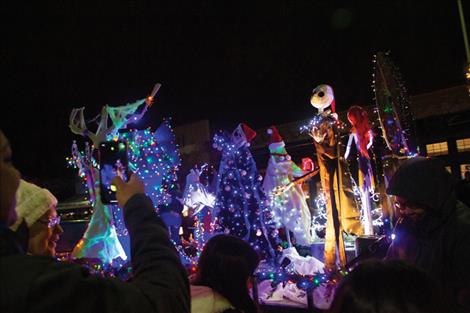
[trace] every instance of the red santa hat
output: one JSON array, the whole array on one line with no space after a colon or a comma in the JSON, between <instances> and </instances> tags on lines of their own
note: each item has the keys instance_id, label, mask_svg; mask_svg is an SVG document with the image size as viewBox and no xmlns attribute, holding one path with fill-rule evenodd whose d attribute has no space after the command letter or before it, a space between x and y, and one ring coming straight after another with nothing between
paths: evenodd
<instances>
[{"instance_id":1,"label":"red santa hat","mask_svg":"<svg viewBox=\"0 0 470 313\"><path fill-rule=\"evenodd\" d=\"M270 136L269 143L269 149L271 150L275 150L281 148L285 146L285 144L276 127L274 126L270 126L272 127L268 128L267 132Z\"/></svg>"},{"instance_id":2,"label":"red santa hat","mask_svg":"<svg viewBox=\"0 0 470 313\"><path fill-rule=\"evenodd\" d=\"M232 141L235 143L242 144L246 144L249 146L251 141L256 137L256 132L247 125L244 123L240 123L232 133Z\"/></svg>"},{"instance_id":3,"label":"red santa hat","mask_svg":"<svg viewBox=\"0 0 470 313\"><path fill-rule=\"evenodd\" d=\"M244 135L245 135L246 142L250 143L256 136L256 132L252 129L246 124L245 123L241 123L240 125Z\"/></svg>"}]
</instances>

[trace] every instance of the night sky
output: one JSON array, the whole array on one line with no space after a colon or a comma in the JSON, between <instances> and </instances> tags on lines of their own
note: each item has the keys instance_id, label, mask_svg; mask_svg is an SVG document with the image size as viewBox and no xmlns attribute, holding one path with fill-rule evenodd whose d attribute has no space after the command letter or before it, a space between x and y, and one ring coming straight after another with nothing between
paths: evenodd
<instances>
[{"instance_id":1,"label":"night sky","mask_svg":"<svg viewBox=\"0 0 470 313\"><path fill-rule=\"evenodd\" d=\"M1 55L4 94L0 125L12 142L15 163L25 176L47 179L75 175L75 171L66 169L65 159L75 136L68 130L68 117L73 107L86 106L85 114L89 119L97 115L102 104L121 105L145 97L157 81L163 83L154 105L137 127L157 127L163 118L171 116L175 125L208 118L216 128L232 129L239 122L246 122L254 129L307 118L316 112L309 104L309 94L316 85L326 82L334 87L339 111L354 103L372 104L372 60L375 52L390 50L394 61L400 68L410 94L417 94L464 83L465 54L457 5L457 1L359 1L355 4L332 1L297 0L260 2L256 1L176 1L160 2L156 1L128 1L86 4L82 1L57 1L55 6L46 7L43 2L30 6L23 4L3 4L0 8L4 16ZM466 7L467 26L470 22L470 3L463 1Z\"/></svg>"}]
</instances>

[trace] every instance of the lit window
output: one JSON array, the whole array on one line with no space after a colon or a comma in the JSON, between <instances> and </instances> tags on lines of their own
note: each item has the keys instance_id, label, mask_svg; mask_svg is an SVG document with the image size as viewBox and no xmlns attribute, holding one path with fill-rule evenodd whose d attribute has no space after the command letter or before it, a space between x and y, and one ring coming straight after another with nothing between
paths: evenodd
<instances>
[{"instance_id":1,"label":"lit window","mask_svg":"<svg viewBox=\"0 0 470 313\"><path fill-rule=\"evenodd\" d=\"M446 142L440 142L438 143L427 144L426 146L427 154L429 156L443 155L448 154L448 143Z\"/></svg>"},{"instance_id":2,"label":"lit window","mask_svg":"<svg viewBox=\"0 0 470 313\"><path fill-rule=\"evenodd\" d=\"M458 152L470 151L470 138L464 138L466 139L462 139L456 140L456 143Z\"/></svg>"},{"instance_id":3,"label":"lit window","mask_svg":"<svg viewBox=\"0 0 470 313\"><path fill-rule=\"evenodd\" d=\"M462 179L466 178L465 177L465 173L467 172L470 172L470 164L460 164L460 171Z\"/></svg>"},{"instance_id":4,"label":"lit window","mask_svg":"<svg viewBox=\"0 0 470 313\"><path fill-rule=\"evenodd\" d=\"M445 167L448 172L452 174L452 171L451 166L447 166Z\"/></svg>"}]
</instances>

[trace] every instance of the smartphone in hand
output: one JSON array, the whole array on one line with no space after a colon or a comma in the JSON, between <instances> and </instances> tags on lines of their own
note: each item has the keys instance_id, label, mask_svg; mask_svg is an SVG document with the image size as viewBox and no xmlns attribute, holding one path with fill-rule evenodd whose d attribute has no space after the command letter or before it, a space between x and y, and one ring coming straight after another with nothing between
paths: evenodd
<instances>
[{"instance_id":1,"label":"smartphone in hand","mask_svg":"<svg viewBox=\"0 0 470 313\"><path fill-rule=\"evenodd\" d=\"M124 181L128 181L128 165L127 146L125 142L121 141L108 141L100 143L99 147L100 179L100 183L101 199L103 204L117 203L116 196L116 186L112 185L111 182L115 176L120 176Z\"/></svg>"}]
</instances>

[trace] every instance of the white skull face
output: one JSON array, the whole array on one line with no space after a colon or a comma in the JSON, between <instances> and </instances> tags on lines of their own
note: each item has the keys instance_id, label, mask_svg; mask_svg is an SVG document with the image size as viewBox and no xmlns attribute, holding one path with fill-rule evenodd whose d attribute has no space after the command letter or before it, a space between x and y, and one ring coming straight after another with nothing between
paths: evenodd
<instances>
[{"instance_id":1,"label":"white skull face","mask_svg":"<svg viewBox=\"0 0 470 313\"><path fill-rule=\"evenodd\" d=\"M312 106L316 108L321 112L326 108L330 106L334 99L334 95L333 90L329 85L323 84L318 86L313 90L310 102Z\"/></svg>"}]
</instances>

